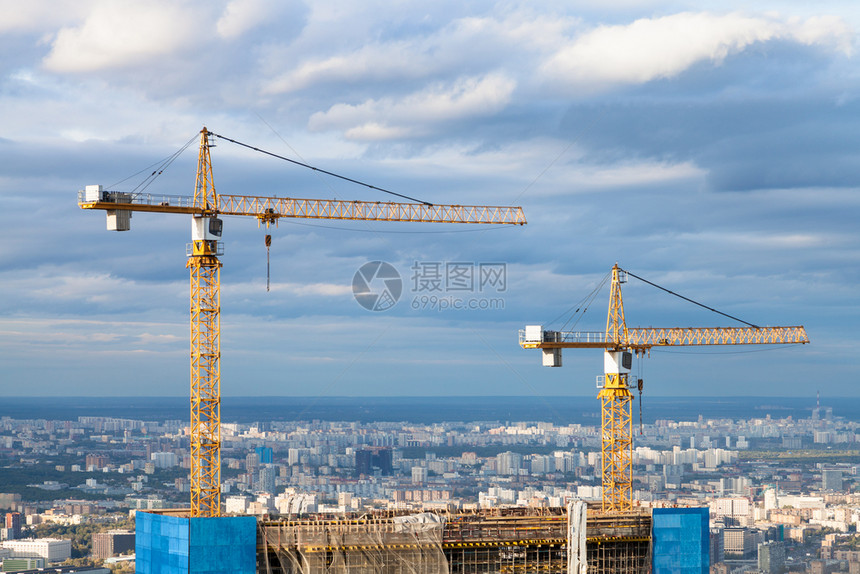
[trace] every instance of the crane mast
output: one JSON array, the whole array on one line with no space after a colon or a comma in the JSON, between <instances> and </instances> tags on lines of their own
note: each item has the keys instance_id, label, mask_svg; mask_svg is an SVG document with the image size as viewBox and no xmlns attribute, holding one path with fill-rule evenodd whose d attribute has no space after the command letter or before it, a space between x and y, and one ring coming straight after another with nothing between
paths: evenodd
<instances>
[{"instance_id":1,"label":"crane mast","mask_svg":"<svg viewBox=\"0 0 860 574\"><path fill-rule=\"evenodd\" d=\"M621 285L626 276L616 265L612 270L609 309L606 328L606 340L616 341L615 347L604 351L604 384L598 395L601 405L602 466L601 471L603 490L603 510L616 510L624 506L626 500L632 500L632 447L633 443L631 407L633 397L628 384L630 353L626 350L628 333L624 313Z\"/></svg>"},{"instance_id":2,"label":"crane mast","mask_svg":"<svg viewBox=\"0 0 860 574\"><path fill-rule=\"evenodd\" d=\"M210 154L209 132L203 128L198 159L194 203L203 209L203 215L192 217L192 240L187 267L190 272L190 438L191 464L190 475L192 516L220 516L220 445L221 441L220 412L220 367L221 355L220 332L220 270L222 265L218 258L222 228L220 219L209 213L217 203Z\"/></svg>"},{"instance_id":3,"label":"crane mast","mask_svg":"<svg viewBox=\"0 0 860 574\"><path fill-rule=\"evenodd\" d=\"M562 366L562 348L596 348L604 350L604 375L597 380L602 383L598 395L601 405L602 495L602 509L609 512L626 511L632 509L632 449L633 443L632 420L632 393L628 378L632 365L633 353L644 356L652 347L674 346L774 344L804 344L810 342L803 327L683 328L653 328L627 327L624 312L621 285L627 281L627 273L616 264L611 271L610 297L605 332L545 331L541 325L531 325L520 331L520 345L526 349L542 349L544 366L557 367Z\"/></svg>"},{"instance_id":4,"label":"crane mast","mask_svg":"<svg viewBox=\"0 0 860 574\"><path fill-rule=\"evenodd\" d=\"M92 185L79 192L78 204L81 209L98 209L106 211L108 230L129 231L132 212L150 212L192 215L192 241L186 248L190 278L190 371L191 517L220 517L221 374L220 309L220 286L222 221L218 215L252 216L268 225L283 217L346 220L525 225L526 221L521 207L441 205L435 204L301 199L253 196L220 195L216 193L210 154L212 131L201 129L194 196L158 196L104 190L101 186Z\"/></svg>"}]
</instances>

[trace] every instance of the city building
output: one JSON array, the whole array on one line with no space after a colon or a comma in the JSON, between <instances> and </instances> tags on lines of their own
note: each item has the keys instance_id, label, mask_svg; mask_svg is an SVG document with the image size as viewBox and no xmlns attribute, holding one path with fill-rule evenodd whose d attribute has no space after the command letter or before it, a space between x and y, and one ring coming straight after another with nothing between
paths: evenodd
<instances>
[{"instance_id":1,"label":"city building","mask_svg":"<svg viewBox=\"0 0 860 574\"><path fill-rule=\"evenodd\" d=\"M179 465L179 460L176 454L172 452L153 452L150 458L156 468L173 468Z\"/></svg>"},{"instance_id":2,"label":"city building","mask_svg":"<svg viewBox=\"0 0 860 574\"><path fill-rule=\"evenodd\" d=\"M758 569L765 574L781 574L785 569L785 560L786 556L784 543L777 541L769 541L758 544Z\"/></svg>"},{"instance_id":3,"label":"city building","mask_svg":"<svg viewBox=\"0 0 860 574\"><path fill-rule=\"evenodd\" d=\"M414 466L411 470L411 479L413 485L422 485L426 483L428 479L428 468L419 466Z\"/></svg>"},{"instance_id":4,"label":"city building","mask_svg":"<svg viewBox=\"0 0 860 574\"><path fill-rule=\"evenodd\" d=\"M759 533L746 528L725 528L723 531L723 541L724 551L726 559L731 558L741 558L753 555L759 542Z\"/></svg>"},{"instance_id":5,"label":"city building","mask_svg":"<svg viewBox=\"0 0 860 574\"><path fill-rule=\"evenodd\" d=\"M17 510L22 500L21 495L16 493L0 493L0 510Z\"/></svg>"},{"instance_id":6,"label":"city building","mask_svg":"<svg viewBox=\"0 0 860 574\"><path fill-rule=\"evenodd\" d=\"M6 514L5 519L5 527L8 531L6 537L7 540L20 538L22 525L21 518L21 514L17 512L11 512Z\"/></svg>"},{"instance_id":7,"label":"city building","mask_svg":"<svg viewBox=\"0 0 860 574\"><path fill-rule=\"evenodd\" d=\"M12 550L12 558L40 557L45 559L47 563L61 562L71 557L71 541L51 538L45 538L41 539L31 539L9 540L2 542L2 547Z\"/></svg>"},{"instance_id":8,"label":"city building","mask_svg":"<svg viewBox=\"0 0 860 574\"><path fill-rule=\"evenodd\" d=\"M258 457L259 463L264 464L273 464L273 448L269 447L260 446L255 448L255 453Z\"/></svg>"},{"instance_id":9,"label":"city building","mask_svg":"<svg viewBox=\"0 0 860 574\"><path fill-rule=\"evenodd\" d=\"M367 475L372 475L376 471L385 476L391 475L393 471L393 454L391 448L383 447L374 447L355 451L355 472L356 476Z\"/></svg>"},{"instance_id":10,"label":"city building","mask_svg":"<svg viewBox=\"0 0 860 574\"><path fill-rule=\"evenodd\" d=\"M264 463L259 470L258 477L259 477L255 485L258 492L265 492L271 494L275 494L276 483L276 479L278 472L277 468L270 464L266 464Z\"/></svg>"},{"instance_id":11,"label":"city building","mask_svg":"<svg viewBox=\"0 0 860 574\"><path fill-rule=\"evenodd\" d=\"M28 570L44 569L46 565L46 562L44 558L31 557L23 557L19 558L6 558L2 560L2 572L16 572Z\"/></svg>"},{"instance_id":12,"label":"city building","mask_svg":"<svg viewBox=\"0 0 860 574\"><path fill-rule=\"evenodd\" d=\"M843 475L842 470L831 469L822 470L822 490L827 491L832 491L841 492L843 488Z\"/></svg>"},{"instance_id":13,"label":"city building","mask_svg":"<svg viewBox=\"0 0 860 574\"><path fill-rule=\"evenodd\" d=\"M106 532L94 533L92 540L92 554L94 558L100 559L104 559L119 555L133 550L135 543L135 533L125 530L113 530Z\"/></svg>"}]
</instances>

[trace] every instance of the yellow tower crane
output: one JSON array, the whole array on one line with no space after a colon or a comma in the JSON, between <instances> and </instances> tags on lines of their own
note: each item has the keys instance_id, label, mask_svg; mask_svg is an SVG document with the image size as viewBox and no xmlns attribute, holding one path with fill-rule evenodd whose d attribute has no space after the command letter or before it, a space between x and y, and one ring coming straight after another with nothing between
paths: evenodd
<instances>
[{"instance_id":1,"label":"yellow tower crane","mask_svg":"<svg viewBox=\"0 0 860 574\"><path fill-rule=\"evenodd\" d=\"M543 366L558 367L562 365L561 351L565 348L604 348L604 376L597 381L603 385L597 396L601 403L602 469L602 509L607 512L631 510L632 506L632 449L633 441L631 408L633 396L628 378L632 365L632 354L643 355L653 347L680 346L769 344L804 344L809 342L804 327L760 327L753 325L737 328L627 328L620 285L626 282L628 273L616 265L612 268L609 307L605 332L546 331L539 325L526 326L519 334L520 345L526 349L543 349Z\"/></svg>"},{"instance_id":2,"label":"yellow tower crane","mask_svg":"<svg viewBox=\"0 0 860 574\"><path fill-rule=\"evenodd\" d=\"M210 156L210 135L245 145L210 132L204 127L201 132L194 196L159 196L104 190L100 185L90 185L79 193L79 208L106 210L108 230L124 231L129 229L132 212L152 212L192 215L192 243L187 247L191 302L190 354L191 358L191 420L190 431L191 453L191 517L220 517L220 405L221 401L220 358L220 261L218 256L223 254L221 215L253 216L268 226L282 218L301 218L378 221L492 224L526 224L521 207L440 205L425 203L370 202L225 195L216 193Z\"/></svg>"}]
</instances>

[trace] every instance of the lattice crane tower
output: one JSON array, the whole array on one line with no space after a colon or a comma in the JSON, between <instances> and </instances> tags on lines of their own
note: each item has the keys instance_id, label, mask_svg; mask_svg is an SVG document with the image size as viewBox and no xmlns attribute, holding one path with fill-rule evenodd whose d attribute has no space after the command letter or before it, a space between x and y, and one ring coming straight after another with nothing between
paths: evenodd
<instances>
[{"instance_id":1,"label":"lattice crane tower","mask_svg":"<svg viewBox=\"0 0 860 574\"><path fill-rule=\"evenodd\" d=\"M782 327L700 328L628 328L626 324L621 289L621 285L626 282L628 273L615 264L611 272L610 299L605 332L545 331L538 325L527 326L519 334L520 345L526 349L543 349L543 366L558 367L562 366L561 353L563 348L604 348L604 375L598 397L601 403L602 469L602 508L606 512L631 510L632 506L632 450L633 440L631 407L633 396L628 378L632 365L632 352L643 355L653 347L670 346L775 344L804 344L809 342L803 326Z\"/></svg>"},{"instance_id":2,"label":"lattice crane tower","mask_svg":"<svg viewBox=\"0 0 860 574\"><path fill-rule=\"evenodd\" d=\"M347 220L524 225L526 221L521 207L440 205L424 203L369 202L224 195L216 193L210 154L210 136L234 141L209 131L204 127L201 131L194 196L157 196L104 190L100 185L91 185L79 194L78 204L83 209L106 210L108 230L128 231L132 212L150 212L192 215L192 242L187 248L191 303L190 361L191 365L191 516L220 517L220 386L220 255L223 255L221 215L253 216L268 226L282 218L303 218Z\"/></svg>"}]
</instances>

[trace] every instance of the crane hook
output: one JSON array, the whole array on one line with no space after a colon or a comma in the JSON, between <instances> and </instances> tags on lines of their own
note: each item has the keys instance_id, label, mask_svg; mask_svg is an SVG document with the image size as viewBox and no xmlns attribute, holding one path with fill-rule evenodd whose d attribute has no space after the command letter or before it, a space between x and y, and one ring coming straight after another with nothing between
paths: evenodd
<instances>
[{"instance_id":1,"label":"crane hook","mask_svg":"<svg viewBox=\"0 0 860 574\"><path fill-rule=\"evenodd\" d=\"M265 237L265 243L267 254L267 292L271 291L270 290L270 249L272 238L270 234L266 234Z\"/></svg>"}]
</instances>

